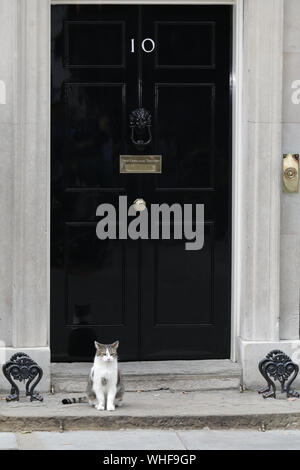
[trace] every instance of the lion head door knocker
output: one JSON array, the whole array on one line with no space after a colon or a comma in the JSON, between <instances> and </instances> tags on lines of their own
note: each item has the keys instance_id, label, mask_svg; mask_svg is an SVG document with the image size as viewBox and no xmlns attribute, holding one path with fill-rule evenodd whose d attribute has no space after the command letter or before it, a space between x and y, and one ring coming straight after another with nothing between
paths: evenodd
<instances>
[{"instance_id":1,"label":"lion head door knocker","mask_svg":"<svg viewBox=\"0 0 300 470\"><path fill-rule=\"evenodd\" d=\"M152 141L151 123L152 119L150 112L143 108L139 108L133 111L132 111L129 117L131 133L131 141L139 151L143 151L145 147L151 143Z\"/></svg>"},{"instance_id":2,"label":"lion head door knocker","mask_svg":"<svg viewBox=\"0 0 300 470\"><path fill-rule=\"evenodd\" d=\"M258 367L261 374L267 382L267 386L259 391L265 399L271 397L276 398L276 388L275 381L278 380L281 386L281 393L287 392L287 397L299 397L298 393L290 388L297 376L299 370L298 365L293 362L290 357L280 350L274 350L267 354L265 358L261 360Z\"/></svg>"}]
</instances>

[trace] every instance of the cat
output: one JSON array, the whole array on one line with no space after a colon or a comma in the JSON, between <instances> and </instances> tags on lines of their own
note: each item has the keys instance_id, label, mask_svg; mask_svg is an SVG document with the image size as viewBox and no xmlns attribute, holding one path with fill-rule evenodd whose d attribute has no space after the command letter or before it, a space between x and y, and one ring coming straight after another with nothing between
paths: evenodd
<instances>
[{"instance_id":1,"label":"cat","mask_svg":"<svg viewBox=\"0 0 300 470\"><path fill-rule=\"evenodd\" d=\"M106 410L111 411L115 410L115 406L121 406L124 393L124 387L121 375L118 366L117 350L119 345L119 340L111 344L102 344L96 341L95 342L96 352L93 365L90 372L88 379L86 397L75 398L71 399L63 399L61 403L67 404L88 402L90 406L94 406L98 410Z\"/></svg>"}]
</instances>

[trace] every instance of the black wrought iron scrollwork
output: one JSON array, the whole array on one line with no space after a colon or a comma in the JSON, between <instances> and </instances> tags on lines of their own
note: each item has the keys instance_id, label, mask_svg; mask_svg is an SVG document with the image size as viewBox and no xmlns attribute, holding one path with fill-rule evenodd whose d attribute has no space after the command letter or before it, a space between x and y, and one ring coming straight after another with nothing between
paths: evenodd
<instances>
[{"instance_id":1,"label":"black wrought iron scrollwork","mask_svg":"<svg viewBox=\"0 0 300 470\"><path fill-rule=\"evenodd\" d=\"M42 396L34 390L42 378L43 374L41 367L26 354L21 352L13 355L8 362L5 363L2 368L4 375L10 384L11 386L11 394L5 398L8 402L13 401L19 401L19 389L15 382L16 381L22 382L22 381L26 382L26 396L30 396L30 401L43 401Z\"/></svg>"},{"instance_id":2,"label":"black wrought iron scrollwork","mask_svg":"<svg viewBox=\"0 0 300 470\"><path fill-rule=\"evenodd\" d=\"M265 358L259 362L259 371L266 381L268 385L257 393L262 394L264 398L269 398L271 397L276 398L276 388L275 381L279 381L281 388L281 393L286 393L288 397L299 397L298 393L290 388L297 376L299 371L298 365L293 362L290 357L280 350L273 350L267 354Z\"/></svg>"},{"instance_id":3,"label":"black wrought iron scrollwork","mask_svg":"<svg viewBox=\"0 0 300 470\"><path fill-rule=\"evenodd\" d=\"M129 117L131 133L131 140L138 150L144 150L144 148L152 142L152 131L151 133L152 118L150 112L143 108L138 108L131 113Z\"/></svg>"}]
</instances>

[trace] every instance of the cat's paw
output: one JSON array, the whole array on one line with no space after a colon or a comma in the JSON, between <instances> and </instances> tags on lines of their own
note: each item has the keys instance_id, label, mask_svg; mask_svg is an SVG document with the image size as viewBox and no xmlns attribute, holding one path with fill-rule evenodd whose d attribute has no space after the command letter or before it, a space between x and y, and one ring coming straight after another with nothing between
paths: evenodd
<instances>
[{"instance_id":1,"label":"cat's paw","mask_svg":"<svg viewBox=\"0 0 300 470\"><path fill-rule=\"evenodd\" d=\"M107 406L107 411L114 411L115 409L115 405L111 404L110 404L108 405Z\"/></svg>"},{"instance_id":2,"label":"cat's paw","mask_svg":"<svg viewBox=\"0 0 300 470\"><path fill-rule=\"evenodd\" d=\"M103 411L105 409L104 406L105 405L99 404L97 406L96 404L96 409L99 411Z\"/></svg>"}]
</instances>

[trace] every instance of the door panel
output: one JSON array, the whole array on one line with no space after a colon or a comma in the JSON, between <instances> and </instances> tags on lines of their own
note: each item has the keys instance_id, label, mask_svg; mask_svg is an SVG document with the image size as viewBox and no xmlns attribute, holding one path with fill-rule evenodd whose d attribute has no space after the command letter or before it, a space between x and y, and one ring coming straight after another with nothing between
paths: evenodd
<instances>
[{"instance_id":1,"label":"door panel","mask_svg":"<svg viewBox=\"0 0 300 470\"><path fill-rule=\"evenodd\" d=\"M137 14L126 8L66 6L52 6L52 185L51 276L51 345L53 361L81 361L90 360L94 353L94 340L98 338L105 342L119 338L122 345L122 358L128 360L137 359L139 352L138 296L132 288L138 283L138 257L135 245L129 240L99 240L96 236L96 210L99 204L106 202L118 206L118 196L126 193L126 181L119 173L119 154L126 151L128 102L136 92L137 64L133 63L124 41L125 30L137 30Z\"/></svg>"},{"instance_id":2,"label":"door panel","mask_svg":"<svg viewBox=\"0 0 300 470\"><path fill-rule=\"evenodd\" d=\"M76 21L65 21L65 65L69 67L82 67L86 68L91 67L109 68L114 67L125 67L125 21L87 21L80 20ZM97 44L97 47L90 46Z\"/></svg>"},{"instance_id":3,"label":"door panel","mask_svg":"<svg viewBox=\"0 0 300 470\"><path fill-rule=\"evenodd\" d=\"M93 355L93 340L110 342L120 339L120 360L229 358L230 294L231 155L230 92L231 6L111 6L107 5L77 6L52 6L52 111L51 170L52 182L51 205L51 347L54 361L90 360ZM96 209L100 203L109 203L117 207L119 195L127 195L129 206L138 197L144 197L149 208L151 203L205 204L205 240L203 250L185 251L185 240L99 240L96 236ZM162 154L162 174L119 174L119 154ZM131 143L129 129L129 114L138 107L145 107L152 115L152 142L142 153ZM155 45L153 52L144 52L140 46L145 38L153 38Z\"/></svg>"},{"instance_id":4,"label":"door panel","mask_svg":"<svg viewBox=\"0 0 300 470\"><path fill-rule=\"evenodd\" d=\"M162 187L187 188L202 188L207 186L212 187L214 175L214 133L215 89L213 84L207 84L189 83L185 84L171 83L155 83L156 136L158 140L157 147L163 155L164 172L159 179L159 183ZM205 120L201 114L205 112ZM189 103L188 110L186 103Z\"/></svg>"},{"instance_id":5,"label":"door panel","mask_svg":"<svg viewBox=\"0 0 300 470\"><path fill-rule=\"evenodd\" d=\"M144 243L142 269L142 356L150 359L195 358L216 358L229 357L230 275L230 50L230 27L231 9L227 7L184 7L172 8L162 6L157 8L148 7L143 15L143 32L150 38L153 34L157 39L157 48L153 54L143 54L142 58L144 107L154 110L155 120L154 145L155 153L163 154L163 173L147 180L145 198L148 203L188 204L205 204L205 238L203 250L197 251L185 251L184 241L148 241Z\"/></svg>"},{"instance_id":6,"label":"door panel","mask_svg":"<svg viewBox=\"0 0 300 470\"><path fill-rule=\"evenodd\" d=\"M154 21L155 33L155 41L157 45L155 64L156 68L161 68L165 69L172 68L176 68L185 69L190 68L194 69L196 68L215 69L215 22L193 21L186 21L178 20L176 21Z\"/></svg>"},{"instance_id":7,"label":"door panel","mask_svg":"<svg viewBox=\"0 0 300 470\"><path fill-rule=\"evenodd\" d=\"M69 134L64 136L68 139L67 147L65 151L65 170L66 184L70 187L92 188L97 187L105 188L120 187L122 183L118 174L119 160L119 153L124 139L126 122L124 118L126 112L125 91L125 84L97 83L68 83L64 86L65 104L65 120Z\"/></svg>"}]
</instances>

